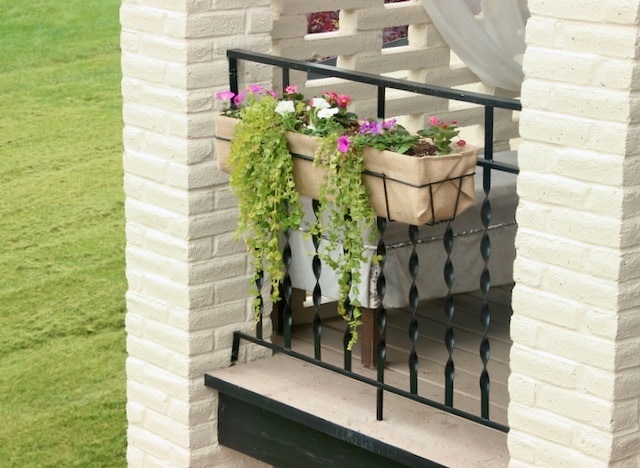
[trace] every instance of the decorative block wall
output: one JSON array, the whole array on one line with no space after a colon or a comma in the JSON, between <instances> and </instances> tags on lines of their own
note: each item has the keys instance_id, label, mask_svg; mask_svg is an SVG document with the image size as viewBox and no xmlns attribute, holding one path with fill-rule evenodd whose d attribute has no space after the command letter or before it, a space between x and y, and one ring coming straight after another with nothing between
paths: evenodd
<instances>
[{"instance_id":1,"label":"decorative block wall","mask_svg":"<svg viewBox=\"0 0 640 468\"><path fill-rule=\"evenodd\" d=\"M295 0L272 0L274 12L273 54L306 61L312 58L337 57L337 65L342 68L390 76L420 82L493 94L497 90L484 86L474 74L455 57L438 32L423 8L421 0L385 4L383 0L354 0L342 1L310 0L302 2ZM387 117L401 117L401 122L413 130L423 128L431 114L446 120L456 119L464 127L460 137L483 146L483 108L426 96L420 96L402 91L387 90ZM325 89L347 94L354 99L349 108L361 116L372 118L376 116L376 88L369 85L350 83L331 78L308 80L304 73L292 72L291 81L299 86L306 96L320 96ZM517 116L509 111L497 111L496 116L496 149L510 149L518 137ZM339 30L327 33L306 34L306 17L309 13L340 10ZM397 26L408 26L408 45L383 49L383 29ZM273 81L277 89L280 78L276 73Z\"/></svg>"},{"instance_id":2,"label":"decorative block wall","mask_svg":"<svg viewBox=\"0 0 640 468\"><path fill-rule=\"evenodd\" d=\"M220 2L193 0L123 0L121 8L124 121L124 158L127 225L126 273L128 281L126 328L127 332L128 460L130 466L233 466L238 460L231 462L217 445L216 394L204 386L204 371L229 364L232 330L251 330L253 320L248 301L237 291L248 290L249 273L243 245L231 239L235 224L235 202L227 187L227 178L217 170L213 149L215 92L228 87L226 50L231 47L244 47L263 52L270 52L271 14L267 0ZM250 82L264 82L270 80L270 70L245 69L245 79Z\"/></svg>"},{"instance_id":3,"label":"decorative block wall","mask_svg":"<svg viewBox=\"0 0 640 468\"><path fill-rule=\"evenodd\" d=\"M638 97L638 1L618 2L555 2L528 0L532 16L527 24L526 79L522 91L520 163L517 251L513 304L509 423L509 447L513 466L638 466L640 462L639 410L640 406L640 261L640 186L637 179L640 166L640 137Z\"/></svg>"}]
</instances>

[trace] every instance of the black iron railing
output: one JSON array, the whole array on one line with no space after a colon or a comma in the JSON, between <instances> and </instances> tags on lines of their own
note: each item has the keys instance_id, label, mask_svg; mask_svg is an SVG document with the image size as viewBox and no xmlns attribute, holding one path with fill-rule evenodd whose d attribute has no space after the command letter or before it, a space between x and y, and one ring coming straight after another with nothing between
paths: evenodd
<instances>
[{"instance_id":1,"label":"black iron railing","mask_svg":"<svg viewBox=\"0 0 640 468\"><path fill-rule=\"evenodd\" d=\"M491 320L489 297L491 286L489 267L491 252L490 228L491 208L489 197L494 170L517 174L518 166L494 160L494 109L504 109L514 111L522 110L519 101L510 99L396 79L323 65L239 50L229 50L227 54L229 62L230 90L239 94L239 60L268 65L282 69L282 87L290 85L290 70L298 70L324 77L334 77L377 87L377 114L379 118L385 118L385 98L387 88L469 103L484 107L484 156L476 163L483 168L483 189L485 196L482 202L480 219L482 236L480 252L484 265L479 284L482 296L480 318L483 333L479 351L482 367L479 383L481 408L479 416L453 407L455 365L453 355L455 340L453 321L456 308L452 293L454 279L451 258L455 235L450 225L446 228L443 238L447 258L443 276L450 292L444 302L444 310L447 321L444 342L448 355L444 373L444 401L440 402L418 395L418 358L416 347L418 337L417 312L419 297L415 282L418 266L416 247L418 240L418 226L409 226L408 233L412 250L408 267L412 280L409 290L410 322L408 332L411 343L409 354L409 392L385 383L385 372L387 315L381 299L376 313L377 339L376 349L377 375L376 380L351 371L351 354L346 345L351 340L346 330L344 340L344 364L342 368L323 361L320 350L322 323L318 314L322 295L319 285L320 266L317 254L319 239L313 238L316 255L313 261L313 274L316 279L316 287L312 293L313 303L316 313L312 324L314 340L314 356L307 356L292 349L292 285L289 271L291 252L288 240L291 232L285 233L284 260L285 274L282 284L282 322L283 346L277 345L263 339L262 323L258 323L255 336L239 332L234 333L232 361L238 360L240 340L245 340L377 387L376 415L379 420L383 418L383 392L390 392L502 431L508 431L508 427L490 419L489 410L490 381L487 369L490 356L489 331ZM383 238L387 223L386 218L378 218L379 243L376 254L381 258L377 289L378 296L383 299L386 289L384 267L386 253ZM260 273L255 285L261 290L263 283ZM318 206L314 200L314 210Z\"/></svg>"}]
</instances>

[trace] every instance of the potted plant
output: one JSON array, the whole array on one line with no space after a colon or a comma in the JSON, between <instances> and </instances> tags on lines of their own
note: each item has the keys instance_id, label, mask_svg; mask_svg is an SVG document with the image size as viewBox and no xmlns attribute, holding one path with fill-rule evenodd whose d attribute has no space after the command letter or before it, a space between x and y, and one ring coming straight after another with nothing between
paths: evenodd
<instances>
[{"instance_id":1,"label":"potted plant","mask_svg":"<svg viewBox=\"0 0 640 468\"><path fill-rule=\"evenodd\" d=\"M248 250L253 253L256 270L264 270L271 277L274 301L278 299L276 283L282 278L282 259L279 243L279 232L299 227L302 217L298 194L320 200L320 213L310 231L326 240L319 254L322 260L337 272L339 280L338 311L348 320L352 338L350 346L357 340L360 321L360 305L357 299L360 267L365 258L363 232L373 232L376 215L416 225L450 220L474 202L473 176L476 162L477 149L460 140L453 143L458 134L456 122L441 122L432 116L429 128L412 135L394 120L362 120L348 111L349 97L330 92L308 101L291 85L281 95L255 86L236 95L229 92L218 93L217 97L230 103L216 119L217 156L220 169L231 174L230 184L239 199L239 234L246 234ZM350 297L353 308L349 315L344 305Z\"/></svg>"}]
</instances>

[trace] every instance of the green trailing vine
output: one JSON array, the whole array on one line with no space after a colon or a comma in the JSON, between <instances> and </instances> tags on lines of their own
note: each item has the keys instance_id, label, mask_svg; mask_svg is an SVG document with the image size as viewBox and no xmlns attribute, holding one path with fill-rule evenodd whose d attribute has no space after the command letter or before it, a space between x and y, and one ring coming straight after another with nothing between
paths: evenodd
<instances>
[{"instance_id":1,"label":"green trailing vine","mask_svg":"<svg viewBox=\"0 0 640 468\"><path fill-rule=\"evenodd\" d=\"M254 280L263 272L270 278L274 303L280 299L278 283L284 278L282 253L280 247L280 233L300 226L303 214L293 176L293 160L288 149L286 131L298 132L319 139L313 165L322 168L324 174L319 193L320 211L309 232L324 239L319 254L321 260L335 271L338 277L338 311L347 320L350 335L349 350L359 338L358 328L361 324L361 304L358 298L362 266L367 260L364 232L371 232L370 242L374 242L377 236L375 228L376 216L369 199L369 194L362 177L364 171L363 148L368 147L415 155L450 153L454 147L465 146L463 139L452 145L452 139L458 135L457 122L442 122L431 116L429 127L418 134L431 138L431 142L410 134L395 120L361 120L347 109L350 100L348 96L326 91L322 97L307 101L295 86L288 86L281 95L257 86L253 86L237 94L227 90L216 94L218 98L229 102L222 114L240 119L233 137L228 162L231 172L230 184L238 198L239 213L237 235L243 236L253 260L256 273ZM257 319L260 312L260 302L258 298L254 303Z\"/></svg>"},{"instance_id":2,"label":"green trailing vine","mask_svg":"<svg viewBox=\"0 0 640 468\"><path fill-rule=\"evenodd\" d=\"M272 96L263 96L241 110L240 114L241 120L236 127L229 156L229 165L232 169L230 183L238 199L239 210L237 236L243 235L249 252L252 256L256 273L255 280L261 269L270 279L272 290L272 298L274 302L280 300L278 284L284 277L282 256L279 240L279 233L290 229L298 229L302 219L302 210L293 176L293 163L287 145L284 123L275 113L277 102ZM259 315L259 300L254 301L254 311Z\"/></svg>"},{"instance_id":3,"label":"green trailing vine","mask_svg":"<svg viewBox=\"0 0 640 468\"><path fill-rule=\"evenodd\" d=\"M358 339L358 328L361 324L361 304L358 298L361 278L361 268L366 259L366 244L361 234L369 230L372 240L376 238L375 225L376 216L370 202L368 191L362 180L364 165L362 148L345 142L339 134L333 133L321 138L314 159L314 165L322 167L324 175L319 194L320 209L316 220L309 230L312 234L323 237L326 243L319 253L320 258L338 274L338 312L347 320L351 338L348 345L349 350ZM350 300L351 314L345 305L346 300Z\"/></svg>"}]
</instances>

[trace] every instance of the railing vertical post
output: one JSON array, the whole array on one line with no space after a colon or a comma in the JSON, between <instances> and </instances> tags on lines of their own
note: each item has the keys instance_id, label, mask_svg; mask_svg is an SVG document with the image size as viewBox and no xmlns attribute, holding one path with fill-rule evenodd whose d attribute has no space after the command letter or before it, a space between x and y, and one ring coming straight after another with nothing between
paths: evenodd
<instances>
[{"instance_id":1,"label":"railing vertical post","mask_svg":"<svg viewBox=\"0 0 640 468\"><path fill-rule=\"evenodd\" d=\"M283 66L282 71L282 82L283 90L287 88L290 84L290 69Z\"/></svg>"},{"instance_id":2,"label":"railing vertical post","mask_svg":"<svg viewBox=\"0 0 640 468\"><path fill-rule=\"evenodd\" d=\"M320 278L322 263L319 256L320 241L321 237L313 232L312 237L315 252L312 262L312 270L316 281L312 295L315 314L313 320L314 350L315 359L321 360L321 348L322 322L320 316L320 310L322 298L322 293L320 283ZM314 215L318 220L320 205L319 200L312 200L312 206Z\"/></svg>"},{"instance_id":3,"label":"railing vertical post","mask_svg":"<svg viewBox=\"0 0 640 468\"><path fill-rule=\"evenodd\" d=\"M488 298L491 287L490 273L488 265L491 253L491 243L488 229L491 221L491 205L489 199L489 195L491 187L491 167L483 167L483 189L485 196L481 209L481 221L483 228L483 232L480 247L480 251L484 264L480 279L480 288L482 295L482 300L480 312L480 322L483 332L479 352L482 363L482 370L479 381L481 401L481 414L483 418L489 419L490 379L487 367L490 357L490 345L488 334L491 321L491 313ZM490 106L485 106L485 159L493 161L493 141L494 109Z\"/></svg>"},{"instance_id":4,"label":"railing vertical post","mask_svg":"<svg viewBox=\"0 0 640 468\"><path fill-rule=\"evenodd\" d=\"M444 340L448 355L444 376L445 380L445 406L453 407L455 368L453 356L455 341L455 334L453 326L453 322L455 311L455 304L452 292L454 281L454 271L451 259L451 254L453 249L454 237L450 221L445 231L444 240L444 244L447 257L445 264L444 275L445 282L448 288L448 292L445 302L445 314L447 323Z\"/></svg>"},{"instance_id":5,"label":"railing vertical post","mask_svg":"<svg viewBox=\"0 0 640 468\"><path fill-rule=\"evenodd\" d=\"M352 334L348 326L347 326L343 336L343 366L345 371L352 371L352 351L348 348L349 342L350 344L352 338ZM345 312L350 322L353 317L353 307L350 302L348 298L345 301Z\"/></svg>"},{"instance_id":6,"label":"railing vertical post","mask_svg":"<svg viewBox=\"0 0 640 468\"><path fill-rule=\"evenodd\" d=\"M419 293L416 284L416 280L419 268L419 258L417 253L418 233L418 227L414 225L409 225L409 236L412 246L412 250L409 261L409 271L412 281L409 293L409 303L411 310L411 318L408 332L411 346L408 363L410 380L410 392L414 394L418 394L418 377L419 361L417 351L417 344L419 336L419 327L417 317L417 313L419 302Z\"/></svg>"},{"instance_id":7,"label":"railing vertical post","mask_svg":"<svg viewBox=\"0 0 640 468\"><path fill-rule=\"evenodd\" d=\"M262 290L264 283L264 271L260 269L256 271L255 283L257 290L257 294L254 305L257 310L254 310L257 319L256 326L256 338L262 339L263 335L263 328L262 326L264 310L264 301L262 295Z\"/></svg>"},{"instance_id":8,"label":"railing vertical post","mask_svg":"<svg viewBox=\"0 0 640 468\"><path fill-rule=\"evenodd\" d=\"M484 158L487 160L493 160L493 143L494 121L494 107L487 105L484 108Z\"/></svg>"},{"instance_id":9,"label":"railing vertical post","mask_svg":"<svg viewBox=\"0 0 640 468\"><path fill-rule=\"evenodd\" d=\"M284 347L291 350L292 330L292 323L293 321L291 308L292 286L291 279L289 273L290 266L292 261L292 255L289 240L293 229L289 228L284 231L285 243L283 250L282 258L284 266L284 276L282 282L282 287L284 303L283 312L284 336Z\"/></svg>"},{"instance_id":10,"label":"railing vertical post","mask_svg":"<svg viewBox=\"0 0 640 468\"><path fill-rule=\"evenodd\" d=\"M232 363L237 362L239 358L240 336L238 332L237 331L233 333L232 349L231 360Z\"/></svg>"},{"instance_id":11,"label":"railing vertical post","mask_svg":"<svg viewBox=\"0 0 640 468\"><path fill-rule=\"evenodd\" d=\"M377 293L379 300L379 305L376 314L378 335L376 348L377 362L377 381L384 384L384 375L386 359L386 333L387 317L383 302L386 291L386 282L384 270L384 266L386 261L386 248L384 242L384 234L386 229L387 219L382 217L377 217L377 225L379 242L378 243L376 253L379 259L379 263L380 273L377 279ZM384 394L382 388L377 388L377 395L376 416L377 420L383 420L383 398Z\"/></svg>"},{"instance_id":12,"label":"railing vertical post","mask_svg":"<svg viewBox=\"0 0 640 468\"><path fill-rule=\"evenodd\" d=\"M229 75L230 91L236 95L239 93L238 70L238 59L234 57L228 56L229 71ZM234 109L236 106L232 99L231 105Z\"/></svg>"},{"instance_id":13,"label":"railing vertical post","mask_svg":"<svg viewBox=\"0 0 640 468\"><path fill-rule=\"evenodd\" d=\"M386 88L383 86L379 86L377 94L377 117L381 119L385 119L386 109Z\"/></svg>"}]
</instances>

